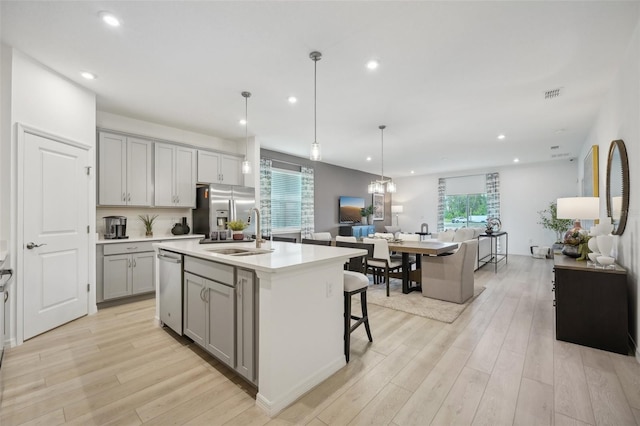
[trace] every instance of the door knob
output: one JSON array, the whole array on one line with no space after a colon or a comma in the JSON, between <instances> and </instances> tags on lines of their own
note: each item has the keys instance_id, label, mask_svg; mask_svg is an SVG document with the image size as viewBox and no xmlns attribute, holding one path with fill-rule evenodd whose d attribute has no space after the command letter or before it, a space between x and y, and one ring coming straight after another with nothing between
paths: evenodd
<instances>
[{"instance_id":1,"label":"door knob","mask_svg":"<svg viewBox=\"0 0 640 426\"><path fill-rule=\"evenodd\" d=\"M34 248L40 247L44 245L46 245L46 243L40 244L36 244L32 242L29 242L26 246L26 248L30 250Z\"/></svg>"}]
</instances>

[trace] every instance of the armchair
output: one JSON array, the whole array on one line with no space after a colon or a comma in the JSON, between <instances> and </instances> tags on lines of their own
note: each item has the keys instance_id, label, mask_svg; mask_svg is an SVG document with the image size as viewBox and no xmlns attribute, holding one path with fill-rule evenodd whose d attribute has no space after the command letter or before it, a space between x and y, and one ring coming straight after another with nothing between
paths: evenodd
<instances>
[{"instance_id":1,"label":"armchair","mask_svg":"<svg viewBox=\"0 0 640 426\"><path fill-rule=\"evenodd\" d=\"M423 256L422 263L422 290L423 296L452 302L462 304L474 295L474 264L477 251L478 240L461 241L459 249L455 253L445 256Z\"/></svg>"}]
</instances>

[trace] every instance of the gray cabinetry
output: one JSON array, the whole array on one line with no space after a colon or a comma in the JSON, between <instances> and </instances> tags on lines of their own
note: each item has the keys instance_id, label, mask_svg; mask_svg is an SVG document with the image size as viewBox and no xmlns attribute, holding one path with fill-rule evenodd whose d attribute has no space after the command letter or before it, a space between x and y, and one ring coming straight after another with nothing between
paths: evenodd
<instances>
[{"instance_id":1,"label":"gray cabinetry","mask_svg":"<svg viewBox=\"0 0 640 426\"><path fill-rule=\"evenodd\" d=\"M242 158L235 156L209 151L198 150L197 160L197 181L200 183L222 183L230 185L242 185L242 179L241 168Z\"/></svg>"},{"instance_id":2,"label":"gray cabinetry","mask_svg":"<svg viewBox=\"0 0 640 426\"><path fill-rule=\"evenodd\" d=\"M193 149L181 146L161 143L155 143L155 206L162 207L195 207L196 151Z\"/></svg>"},{"instance_id":3,"label":"gray cabinetry","mask_svg":"<svg viewBox=\"0 0 640 426\"><path fill-rule=\"evenodd\" d=\"M103 205L126 206L152 206L152 142L146 140L115 134L100 132L99 136L98 167L98 204Z\"/></svg>"},{"instance_id":4,"label":"gray cabinetry","mask_svg":"<svg viewBox=\"0 0 640 426\"><path fill-rule=\"evenodd\" d=\"M139 242L137 243L123 243L111 244L103 246L102 269L103 278L102 283L102 299L97 301L103 301L155 291L154 273L155 267L155 259L151 242Z\"/></svg>"},{"instance_id":5,"label":"gray cabinetry","mask_svg":"<svg viewBox=\"0 0 640 426\"><path fill-rule=\"evenodd\" d=\"M217 358L235 370L249 381L256 383L257 377L256 357L257 347L256 341L257 293L253 271L239 269L232 266L185 256L184 261L184 334Z\"/></svg>"},{"instance_id":6,"label":"gray cabinetry","mask_svg":"<svg viewBox=\"0 0 640 426\"><path fill-rule=\"evenodd\" d=\"M256 363L257 343L257 289L254 278L254 272L237 268L236 278L236 370L247 379L255 383L257 379Z\"/></svg>"}]
</instances>

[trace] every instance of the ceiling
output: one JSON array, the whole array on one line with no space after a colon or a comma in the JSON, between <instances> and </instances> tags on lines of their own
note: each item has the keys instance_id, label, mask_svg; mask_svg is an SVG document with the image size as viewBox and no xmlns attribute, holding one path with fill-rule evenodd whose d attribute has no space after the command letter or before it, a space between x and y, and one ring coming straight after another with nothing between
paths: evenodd
<instances>
[{"instance_id":1,"label":"ceiling","mask_svg":"<svg viewBox=\"0 0 640 426\"><path fill-rule=\"evenodd\" d=\"M241 91L249 91L249 134L256 136L264 148L308 158L314 135L314 64L308 54L315 49L324 55L317 65L317 135L325 162L377 174L381 172L381 135L378 126L384 123L384 174L393 177L510 165L518 157L521 164L577 157L626 51L639 17L639 3L607 1L569 2L486 1L457 2L217 1L1 1L1 40L97 94L99 110L233 140L243 140L246 130L238 123L246 111ZM108 27L97 17L100 11L111 11L123 21L119 28ZM370 71L364 65L372 57L381 61L378 70ZM80 77L80 71L92 71L99 77L91 82ZM561 88L560 96L545 100L545 91ZM299 99L293 106L286 99L292 94Z\"/></svg>"}]
</instances>

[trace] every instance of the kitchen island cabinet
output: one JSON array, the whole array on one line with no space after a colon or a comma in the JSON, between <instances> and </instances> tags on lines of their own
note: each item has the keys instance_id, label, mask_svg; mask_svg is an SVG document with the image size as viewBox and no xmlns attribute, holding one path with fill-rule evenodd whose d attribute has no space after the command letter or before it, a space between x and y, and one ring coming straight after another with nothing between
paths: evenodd
<instances>
[{"instance_id":1,"label":"kitchen island cabinet","mask_svg":"<svg viewBox=\"0 0 640 426\"><path fill-rule=\"evenodd\" d=\"M365 255L366 250L277 242L272 242L272 252L237 256L215 253L221 246L188 241L155 243L156 249L166 250L218 264L223 264L235 267L236 315L236 364L234 368L241 374L249 374L248 367L255 365L258 390L255 403L269 415L273 416L340 369L346 364L344 353L343 265L349 258ZM235 248L255 250L254 243L233 243L224 245L225 249ZM198 294L206 284L193 285L193 296L188 289L183 297L197 300ZM252 324L258 339L252 339L250 335L244 335L242 330L250 330ZM256 298L253 304L245 297L249 294ZM159 305L155 317L159 319ZM252 286L249 282L250 278L255 280ZM203 333L200 327L198 335Z\"/></svg>"}]
</instances>

